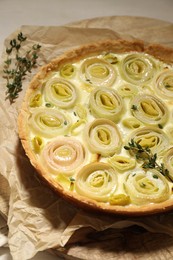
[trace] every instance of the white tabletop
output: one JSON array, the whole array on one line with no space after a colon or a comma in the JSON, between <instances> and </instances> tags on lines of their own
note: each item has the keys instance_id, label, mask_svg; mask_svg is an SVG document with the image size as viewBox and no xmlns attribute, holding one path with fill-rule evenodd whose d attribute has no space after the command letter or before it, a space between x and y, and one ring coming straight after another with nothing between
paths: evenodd
<instances>
[{"instance_id":1,"label":"white tabletop","mask_svg":"<svg viewBox=\"0 0 173 260\"><path fill-rule=\"evenodd\" d=\"M159 19L170 22L173 22L173 0L28 0L0 0L0 48L2 47L4 39L10 34L22 25L51 25L58 26L85 19L97 17L110 16L139 16ZM49 260L58 259L58 258L47 253L40 252L32 259L37 260ZM0 260L11 260L9 253L7 248L0 248Z\"/></svg>"},{"instance_id":2,"label":"white tabletop","mask_svg":"<svg viewBox=\"0 0 173 260\"><path fill-rule=\"evenodd\" d=\"M7 36L12 32L22 25L64 25L64 24L84 19L92 18L101 16L124 15L137 16L141 16L159 19L164 20L169 22L173 22L173 0L86 0L28 0L0 0L0 43Z\"/></svg>"}]
</instances>

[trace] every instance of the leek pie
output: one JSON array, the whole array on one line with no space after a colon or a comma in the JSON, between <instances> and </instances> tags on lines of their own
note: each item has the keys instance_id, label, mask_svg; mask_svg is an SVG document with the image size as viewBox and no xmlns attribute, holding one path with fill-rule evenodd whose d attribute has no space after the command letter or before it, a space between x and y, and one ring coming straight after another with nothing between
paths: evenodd
<instances>
[{"instance_id":1,"label":"leek pie","mask_svg":"<svg viewBox=\"0 0 173 260\"><path fill-rule=\"evenodd\" d=\"M131 41L121 40L108 40L103 42L93 43L68 51L41 68L31 81L28 87L21 109L18 122L20 139L27 155L40 176L59 194L79 207L109 213L135 215L141 215L161 212L173 208L173 75L173 49L156 44L148 44L138 40Z\"/></svg>"}]
</instances>

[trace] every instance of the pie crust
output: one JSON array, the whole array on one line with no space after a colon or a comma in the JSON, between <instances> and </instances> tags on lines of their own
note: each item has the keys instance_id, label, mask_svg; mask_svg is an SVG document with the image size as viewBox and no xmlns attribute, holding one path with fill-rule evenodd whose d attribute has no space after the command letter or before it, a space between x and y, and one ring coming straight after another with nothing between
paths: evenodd
<instances>
[{"instance_id":1,"label":"pie crust","mask_svg":"<svg viewBox=\"0 0 173 260\"><path fill-rule=\"evenodd\" d=\"M130 41L122 40L110 40L84 45L66 52L41 68L31 81L26 92L18 119L19 137L26 153L41 178L62 197L80 208L108 213L128 215L144 215L162 212L173 208L172 181L154 169L145 170L137 159L123 148L132 140L136 140L140 144L150 148L157 157L160 164L168 168L170 176L173 180L173 123L173 100L170 96L173 92L173 49L156 44L149 44L139 40Z\"/></svg>"}]
</instances>

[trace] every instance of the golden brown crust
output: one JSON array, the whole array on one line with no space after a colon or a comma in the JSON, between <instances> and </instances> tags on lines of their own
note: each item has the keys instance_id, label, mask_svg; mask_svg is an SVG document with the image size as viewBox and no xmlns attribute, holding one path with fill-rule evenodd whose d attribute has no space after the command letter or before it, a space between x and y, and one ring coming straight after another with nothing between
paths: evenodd
<instances>
[{"instance_id":1,"label":"golden brown crust","mask_svg":"<svg viewBox=\"0 0 173 260\"><path fill-rule=\"evenodd\" d=\"M169 64L172 64L173 62L173 49L171 48L162 46L158 44L150 44L146 46L144 51L149 54L160 60L161 60Z\"/></svg>"},{"instance_id":2,"label":"golden brown crust","mask_svg":"<svg viewBox=\"0 0 173 260\"><path fill-rule=\"evenodd\" d=\"M135 215L140 215L153 214L159 212L168 210L173 208L173 199L168 200L164 202L156 204L141 206L113 206L98 202L92 200L71 192L69 191L65 191L61 186L61 185L51 179L49 175L43 166L38 163L36 155L33 152L30 147L30 144L27 138L28 134L28 130L27 123L29 115L28 108L28 99L34 90L37 89L42 88L42 80L44 80L51 71L58 70L62 66L67 63L71 62L75 62L86 57L94 55L99 53L103 51L105 52L110 51L118 53L130 52L131 51L142 52L147 53L167 63L173 63L173 49L164 47L160 45L156 44L147 44L142 41L136 40L132 41L120 40L107 40L107 41L85 45L75 49L71 50L50 62L50 63L42 67L39 72L32 80L26 93L25 98L22 104L21 111L19 115L18 122L19 136L26 153L30 160L32 165L35 167L38 173L47 184L53 188L56 192L67 200L73 203L78 206L88 210L100 211L112 214Z\"/></svg>"}]
</instances>

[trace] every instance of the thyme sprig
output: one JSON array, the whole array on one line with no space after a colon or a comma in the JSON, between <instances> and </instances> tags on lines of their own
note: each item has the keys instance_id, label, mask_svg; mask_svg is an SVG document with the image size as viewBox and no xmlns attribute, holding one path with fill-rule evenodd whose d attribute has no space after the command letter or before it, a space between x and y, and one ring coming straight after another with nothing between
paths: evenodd
<instances>
[{"instance_id":1,"label":"thyme sprig","mask_svg":"<svg viewBox=\"0 0 173 260\"><path fill-rule=\"evenodd\" d=\"M166 169L163 163L159 164L157 161L157 153L154 154L152 153L150 148L148 147L143 147L138 143L133 140L135 139L131 139L131 140L126 147L125 145L124 148L125 149L132 152L132 153L136 158L138 160L143 161L142 166L143 169L155 169L160 172L163 176L167 177L170 181L172 181L170 177L169 178L169 173L168 169Z\"/></svg>"},{"instance_id":2,"label":"thyme sprig","mask_svg":"<svg viewBox=\"0 0 173 260\"><path fill-rule=\"evenodd\" d=\"M6 83L7 90L6 94L7 96L7 100L8 98L12 104L16 98L17 98L19 93L22 89L22 82L27 74L27 73L31 73L32 68L36 67L38 57L38 53L41 47L41 45L37 44L35 44L28 50L21 54L21 50L22 44L27 39L26 35L25 37L21 31L17 36L17 38L11 40L8 47L6 49L7 58L4 62L4 70L3 68L4 76L5 80L6 78L7 84Z\"/></svg>"}]
</instances>

